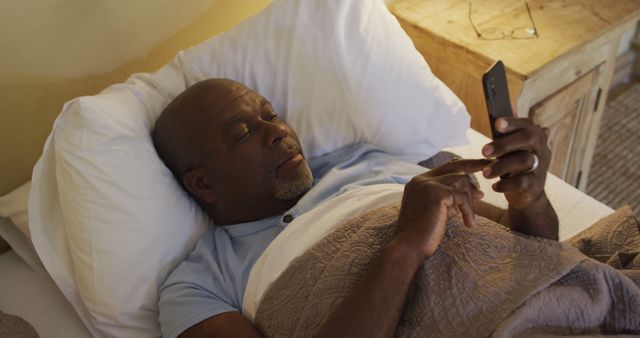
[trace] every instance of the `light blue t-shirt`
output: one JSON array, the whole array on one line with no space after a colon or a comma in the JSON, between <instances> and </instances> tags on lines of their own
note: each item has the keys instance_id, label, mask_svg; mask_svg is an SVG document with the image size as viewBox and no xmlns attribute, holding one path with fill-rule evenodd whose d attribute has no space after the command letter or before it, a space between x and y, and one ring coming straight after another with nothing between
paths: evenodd
<instances>
[{"instance_id":1,"label":"light blue t-shirt","mask_svg":"<svg viewBox=\"0 0 640 338\"><path fill-rule=\"evenodd\" d=\"M310 160L309 164L314 175L314 187L303 196L293 208L280 215L257 221L226 226L211 226L197 243L195 249L171 273L160 289L159 316L163 337L175 337L192 326L208 318L224 312L236 311L240 312L246 285L251 269L258 258L274 238L286 227L287 223L331 197L336 196L358 186L386 183L406 184L412 177L427 170L419 165L397 159L370 145L359 144L337 150L327 155Z\"/></svg>"}]
</instances>

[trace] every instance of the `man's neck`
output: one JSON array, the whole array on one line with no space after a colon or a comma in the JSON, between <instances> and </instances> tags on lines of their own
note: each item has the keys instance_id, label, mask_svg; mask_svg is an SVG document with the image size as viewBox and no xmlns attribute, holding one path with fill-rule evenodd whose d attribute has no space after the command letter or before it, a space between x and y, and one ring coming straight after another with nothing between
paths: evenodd
<instances>
[{"instance_id":1,"label":"man's neck","mask_svg":"<svg viewBox=\"0 0 640 338\"><path fill-rule=\"evenodd\" d=\"M288 201L284 201L273 199L266 201L255 202L248 201L244 201L240 203L217 203L203 209L213 218L215 224L223 226L257 221L281 214L294 207L302 195L295 199Z\"/></svg>"}]
</instances>

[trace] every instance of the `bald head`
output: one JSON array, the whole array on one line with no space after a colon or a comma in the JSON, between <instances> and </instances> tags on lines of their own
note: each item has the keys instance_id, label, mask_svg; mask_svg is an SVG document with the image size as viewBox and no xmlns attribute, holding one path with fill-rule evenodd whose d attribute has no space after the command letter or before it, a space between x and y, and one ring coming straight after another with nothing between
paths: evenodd
<instances>
[{"instance_id":1,"label":"bald head","mask_svg":"<svg viewBox=\"0 0 640 338\"><path fill-rule=\"evenodd\" d=\"M177 96L164 110L156 122L153 134L153 142L159 155L175 176L182 184L182 178L186 171L199 163L208 150L207 133L211 131L207 127L210 123L212 117L236 98L235 93L240 93L250 90L242 84L228 79L207 79L193 85Z\"/></svg>"},{"instance_id":2,"label":"bald head","mask_svg":"<svg viewBox=\"0 0 640 338\"><path fill-rule=\"evenodd\" d=\"M158 154L181 184L219 224L230 224L255 220L271 216L291 208L312 185L313 179L296 134L287 123L279 119L266 99L240 83L224 79L209 79L195 84L176 97L165 109L157 120L152 136Z\"/></svg>"}]
</instances>

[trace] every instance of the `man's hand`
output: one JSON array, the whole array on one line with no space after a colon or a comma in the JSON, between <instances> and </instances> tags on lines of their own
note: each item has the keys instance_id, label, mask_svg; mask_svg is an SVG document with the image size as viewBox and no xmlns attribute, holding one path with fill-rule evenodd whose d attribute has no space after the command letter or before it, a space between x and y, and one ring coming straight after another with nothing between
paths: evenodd
<instances>
[{"instance_id":1,"label":"man's hand","mask_svg":"<svg viewBox=\"0 0 640 338\"><path fill-rule=\"evenodd\" d=\"M545 131L527 118L498 118L495 123L497 130L505 135L484 146L482 150L484 157L495 158L494 162L483 170L483 174L487 178L501 177L499 181L493 185L493 189L498 192L503 192L509 204L508 223L515 230L529 234L550 238L557 239L557 217L544 192L544 187L551 158L551 151L547 145L548 137Z\"/></svg>"},{"instance_id":2,"label":"man's hand","mask_svg":"<svg viewBox=\"0 0 640 338\"><path fill-rule=\"evenodd\" d=\"M497 130L505 135L484 146L482 150L484 156L497 159L482 171L486 178L502 177L493 187L495 191L504 193L510 205L517 209L524 209L543 196L545 183L551 157L551 151L547 145L548 138L544 130L526 118L500 118L495 122ZM538 160L538 164L534 171L529 171L534 166L536 156Z\"/></svg>"},{"instance_id":3,"label":"man's hand","mask_svg":"<svg viewBox=\"0 0 640 338\"><path fill-rule=\"evenodd\" d=\"M426 258L433 255L443 238L445 233L447 220L461 213L465 225L469 227L475 226L475 219L473 209L474 200L482 198L484 195L472 181L470 176L475 172L479 171L491 162L491 160L482 159L478 160L454 160L421 175L414 177L405 187L399 218L398 231L394 241L401 244L415 254L416 269Z\"/></svg>"}]
</instances>

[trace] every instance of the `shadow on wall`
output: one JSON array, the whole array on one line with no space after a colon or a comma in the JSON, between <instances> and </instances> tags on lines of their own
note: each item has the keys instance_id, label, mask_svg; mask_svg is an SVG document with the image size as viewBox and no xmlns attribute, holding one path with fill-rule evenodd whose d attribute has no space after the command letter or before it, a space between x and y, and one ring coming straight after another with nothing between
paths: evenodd
<instances>
[{"instance_id":1,"label":"shadow on wall","mask_svg":"<svg viewBox=\"0 0 640 338\"><path fill-rule=\"evenodd\" d=\"M29 180L33 166L39 157L46 139L56 118L65 102L75 97L95 94L112 84L124 81L132 73L153 71L172 59L176 52L198 43L213 35L226 30L265 7L271 0L220 0L216 1L192 0L159 4L157 0L141 1L154 9L131 11L126 8L114 8L116 2L99 3L105 12L91 15L116 15L120 17L107 19L111 25L100 26L104 18L92 23L77 23L77 30L88 29L93 30L91 36L100 36L108 39L99 42L86 40L87 34L72 34L73 38L62 38L58 36L70 25L59 17L51 17L69 9L58 8L51 14L37 13L31 28L17 27L12 32L12 18L6 17L1 19L10 23L0 22L0 37L9 35L10 39L0 39L0 55L6 55L9 62L0 66L0 101L2 105L0 116L0 196ZM31 11L38 1L25 1L18 4L26 8L12 8L13 12ZM49 20L52 25L66 25L62 28L49 27L41 20ZM135 29L129 35L122 30ZM48 42L39 45L39 40ZM10 34L23 35L17 37Z\"/></svg>"}]
</instances>

